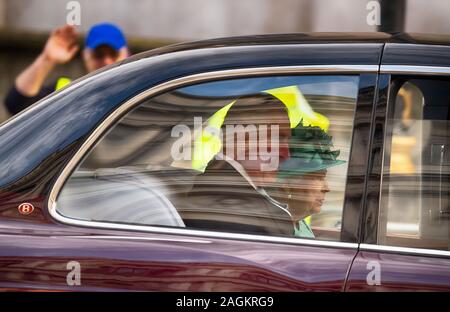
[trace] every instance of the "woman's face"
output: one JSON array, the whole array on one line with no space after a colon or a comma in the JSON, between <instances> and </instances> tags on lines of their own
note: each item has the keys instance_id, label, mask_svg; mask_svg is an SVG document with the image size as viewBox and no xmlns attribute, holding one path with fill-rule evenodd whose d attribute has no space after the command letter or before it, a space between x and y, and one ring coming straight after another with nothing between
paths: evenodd
<instances>
[{"instance_id":1,"label":"woman's face","mask_svg":"<svg viewBox=\"0 0 450 312\"><path fill-rule=\"evenodd\" d=\"M285 188L288 193L288 199L289 209L293 215L302 216L307 216L313 214L319 213L324 202L326 193L330 191L326 179L327 170L322 170L300 176L295 176L288 178L285 182Z\"/></svg>"}]
</instances>

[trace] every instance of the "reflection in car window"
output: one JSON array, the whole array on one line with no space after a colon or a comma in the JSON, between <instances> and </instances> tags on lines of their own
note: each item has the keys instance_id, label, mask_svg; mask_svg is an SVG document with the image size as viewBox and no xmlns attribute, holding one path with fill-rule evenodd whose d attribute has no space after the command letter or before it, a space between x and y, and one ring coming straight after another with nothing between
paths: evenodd
<instances>
[{"instance_id":1,"label":"reflection in car window","mask_svg":"<svg viewBox=\"0 0 450 312\"><path fill-rule=\"evenodd\" d=\"M449 250L450 238L450 205L449 198L450 192L449 181L450 155L449 157L450 130L450 80L429 78L417 79L409 77L396 77L392 83L391 90L392 94L387 124L382 182L381 208L379 217L378 240L379 244L406 247Z\"/></svg>"},{"instance_id":2,"label":"reflection in car window","mask_svg":"<svg viewBox=\"0 0 450 312\"><path fill-rule=\"evenodd\" d=\"M336 76L312 75L308 76L282 76L236 79L198 84L171 91L143 101L112 127L88 154L66 183L57 199L57 211L68 218L109 223L189 228L201 230L329 240L339 240L347 170L359 77L350 75Z\"/></svg>"}]
</instances>

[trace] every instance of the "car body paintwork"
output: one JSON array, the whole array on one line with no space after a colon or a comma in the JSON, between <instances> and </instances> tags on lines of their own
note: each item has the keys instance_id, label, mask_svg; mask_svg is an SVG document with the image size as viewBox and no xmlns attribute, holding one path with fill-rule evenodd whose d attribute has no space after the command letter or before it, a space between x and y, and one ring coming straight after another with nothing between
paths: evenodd
<instances>
[{"instance_id":1,"label":"car body paintwork","mask_svg":"<svg viewBox=\"0 0 450 312\"><path fill-rule=\"evenodd\" d=\"M360 251L353 263L346 287L346 291L448 291L450 287L450 260L445 258L426 256L367 251ZM380 279L377 282L374 277L370 276L368 281L368 273L374 271L375 269L380 271L376 273Z\"/></svg>"}]
</instances>

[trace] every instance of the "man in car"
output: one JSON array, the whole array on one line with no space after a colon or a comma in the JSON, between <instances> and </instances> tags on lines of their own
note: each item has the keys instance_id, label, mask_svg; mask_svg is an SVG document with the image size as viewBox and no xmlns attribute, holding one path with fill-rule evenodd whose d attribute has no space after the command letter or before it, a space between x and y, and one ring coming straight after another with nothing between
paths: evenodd
<instances>
[{"instance_id":1,"label":"man in car","mask_svg":"<svg viewBox=\"0 0 450 312\"><path fill-rule=\"evenodd\" d=\"M43 50L35 60L17 77L13 86L9 91L4 101L6 108L12 115L16 114L47 95L69 83L70 79L62 77L48 86L43 85L45 80L53 69L58 65L67 63L73 58L79 49L76 39L78 35L74 26L66 25L53 31L47 41ZM102 67L124 59L129 55L126 40L121 30L113 24L104 23L93 26L90 30L86 38L85 47L83 51L83 60L87 72L92 72Z\"/></svg>"},{"instance_id":2,"label":"man in car","mask_svg":"<svg viewBox=\"0 0 450 312\"><path fill-rule=\"evenodd\" d=\"M227 111L220 110L216 115L211 117L209 121L221 121L215 125L220 127L222 131L222 154L216 155L207 153L218 144L207 144L216 137L202 137L204 150L202 154L205 167L201 169L203 173L197 175L192 188L185 197L176 205L187 227L231 232L273 235L292 236L294 231L290 215L286 205L277 201L264 190L277 181L277 173L279 164L289 158L289 138L291 134L290 123L286 106L271 94L259 94L241 98L230 104Z\"/></svg>"}]
</instances>

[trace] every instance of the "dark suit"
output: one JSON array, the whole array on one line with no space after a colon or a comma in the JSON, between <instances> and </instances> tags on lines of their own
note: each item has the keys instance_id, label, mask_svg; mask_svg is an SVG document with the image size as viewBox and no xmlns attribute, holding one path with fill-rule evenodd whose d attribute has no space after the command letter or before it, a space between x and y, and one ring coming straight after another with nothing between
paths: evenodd
<instances>
[{"instance_id":1,"label":"dark suit","mask_svg":"<svg viewBox=\"0 0 450 312\"><path fill-rule=\"evenodd\" d=\"M224 160L215 160L207 166L205 173L199 175L195 178L192 189L181 199L175 205L187 227L219 231L281 236L293 236L294 228L289 213L278 206L275 201L256 190L234 167Z\"/></svg>"}]
</instances>

